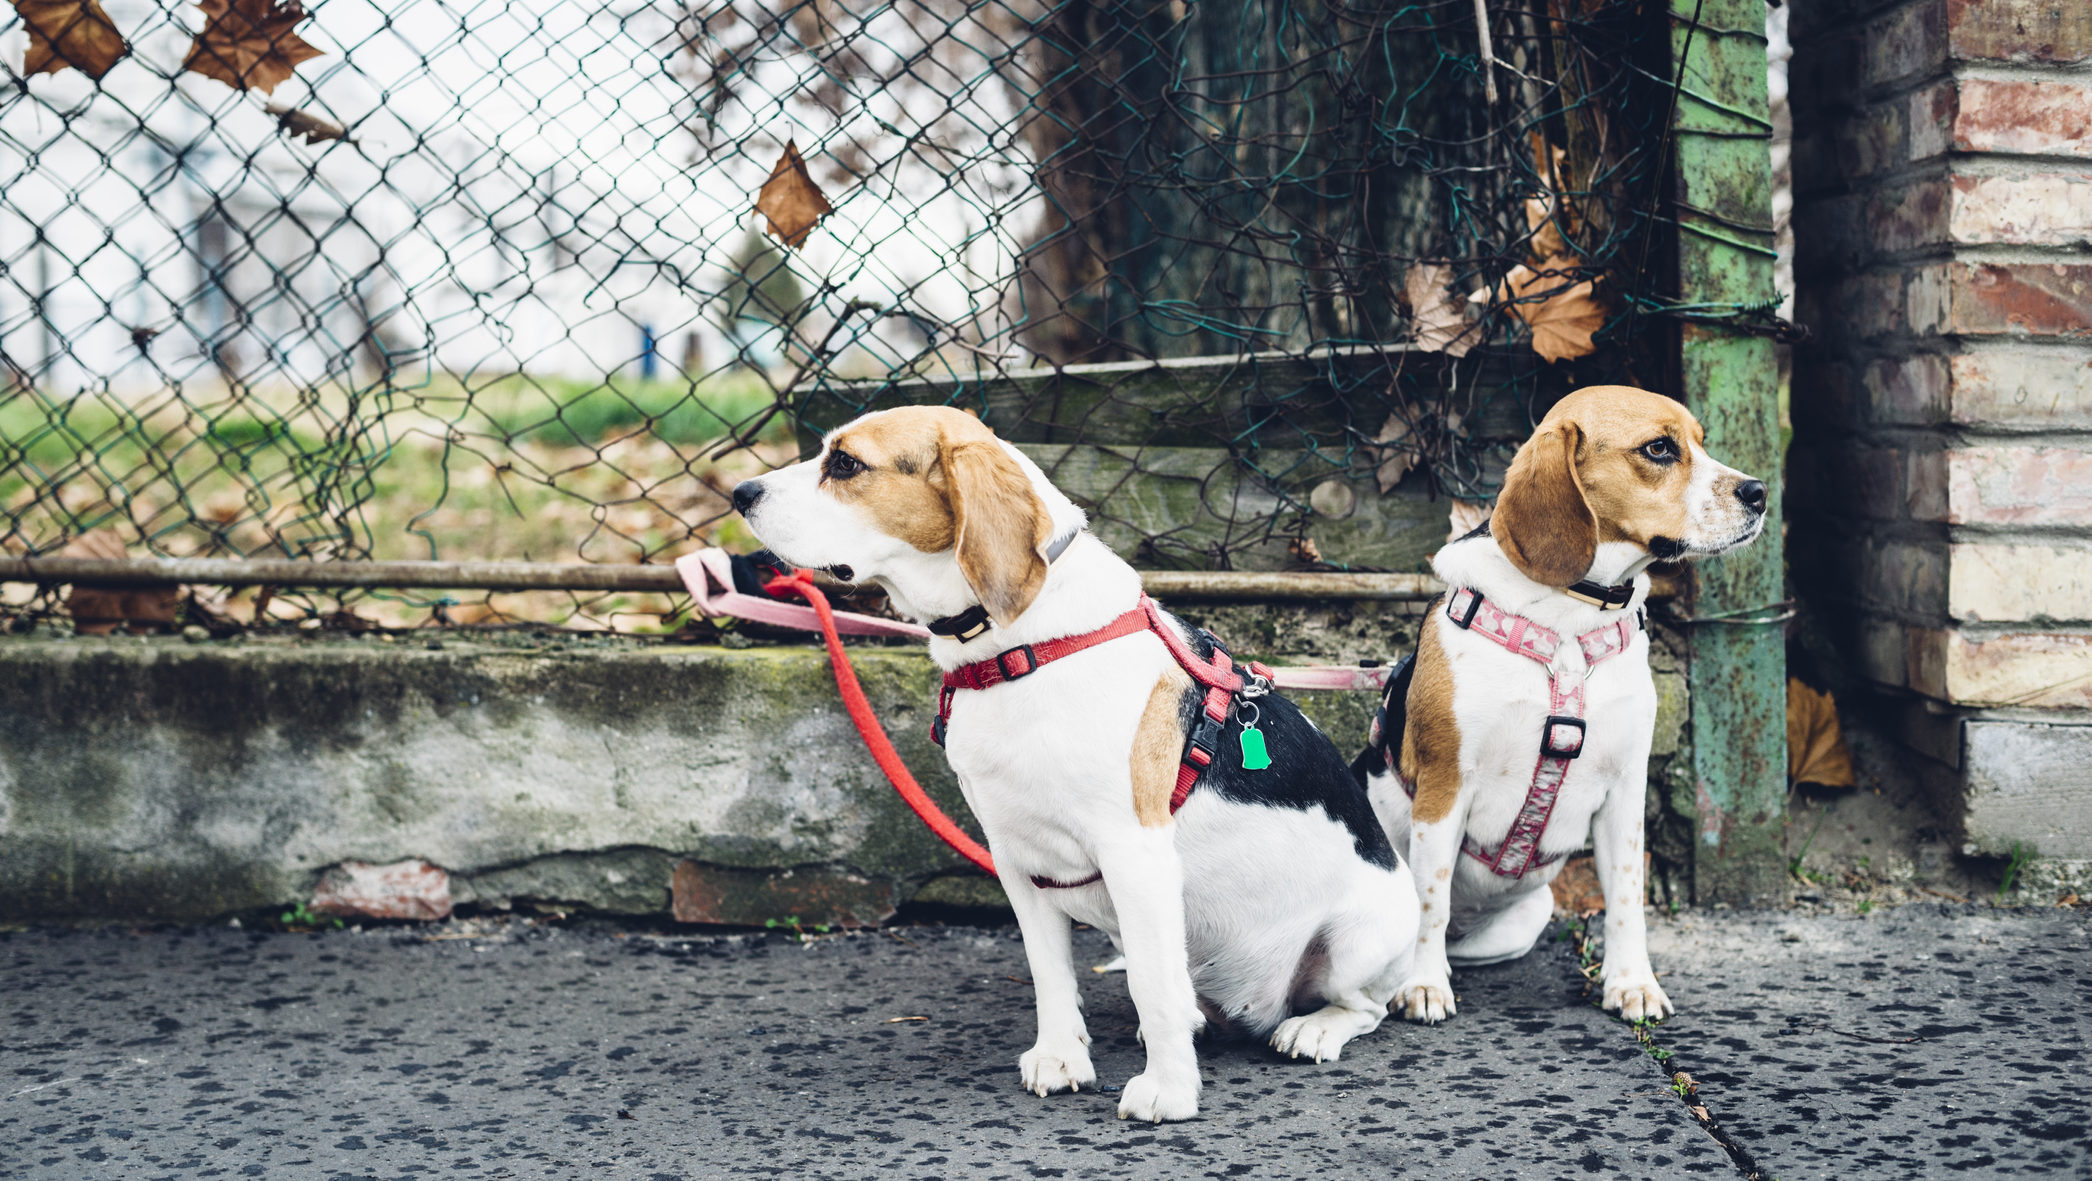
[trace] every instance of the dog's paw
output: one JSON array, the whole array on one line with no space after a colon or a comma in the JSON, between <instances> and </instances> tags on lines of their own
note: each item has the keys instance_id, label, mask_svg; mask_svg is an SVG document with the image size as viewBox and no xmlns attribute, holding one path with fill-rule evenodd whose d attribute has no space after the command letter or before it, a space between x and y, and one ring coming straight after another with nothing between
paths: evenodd
<instances>
[{"instance_id":1,"label":"dog's paw","mask_svg":"<svg viewBox=\"0 0 2092 1181\"><path fill-rule=\"evenodd\" d=\"M1449 982L1443 975L1435 978L1417 978L1405 983L1397 993L1395 1002L1408 1020L1426 1023L1439 1023L1456 1013L1456 1002Z\"/></svg>"},{"instance_id":2,"label":"dog's paw","mask_svg":"<svg viewBox=\"0 0 2092 1181\"><path fill-rule=\"evenodd\" d=\"M1020 1056L1020 1067L1024 1088L1042 1097L1061 1091L1079 1091L1086 1086L1094 1087L1096 1075L1086 1049L1079 1041L1053 1046L1042 1042Z\"/></svg>"},{"instance_id":3,"label":"dog's paw","mask_svg":"<svg viewBox=\"0 0 2092 1181\"><path fill-rule=\"evenodd\" d=\"M1130 1078L1124 1086L1118 1112L1120 1118L1156 1123L1191 1119L1197 1115L1199 1086L1196 1077L1184 1082L1160 1081L1153 1071Z\"/></svg>"},{"instance_id":4,"label":"dog's paw","mask_svg":"<svg viewBox=\"0 0 2092 1181\"><path fill-rule=\"evenodd\" d=\"M1617 1012L1626 1020L1660 1020L1672 1014L1674 1010L1671 1002L1651 973L1625 974L1604 982L1603 1006L1606 1010Z\"/></svg>"},{"instance_id":5,"label":"dog's paw","mask_svg":"<svg viewBox=\"0 0 2092 1181\"><path fill-rule=\"evenodd\" d=\"M1343 1045L1375 1023L1371 1017L1347 1010L1330 1007L1314 1013L1291 1018L1281 1023L1271 1037L1270 1044L1277 1052L1296 1059L1309 1059L1317 1063L1339 1061Z\"/></svg>"}]
</instances>

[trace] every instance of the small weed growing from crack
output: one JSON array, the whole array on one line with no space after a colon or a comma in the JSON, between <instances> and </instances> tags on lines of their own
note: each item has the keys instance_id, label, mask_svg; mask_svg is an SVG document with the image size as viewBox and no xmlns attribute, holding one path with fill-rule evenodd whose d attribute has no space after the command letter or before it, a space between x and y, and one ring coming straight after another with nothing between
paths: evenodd
<instances>
[{"instance_id":1,"label":"small weed growing from crack","mask_svg":"<svg viewBox=\"0 0 2092 1181\"><path fill-rule=\"evenodd\" d=\"M287 931L302 931L319 929L331 926L335 929L340 929L345 925L339 917L320 916L310 911L306 903L300 901L290 910L284 912L279 918L280 925Z\"/></svg>"},{"instance_id":2,"label":"small weed growing from crack","mask_svg":"<svg viewBox=\"0 0 2092 1181\"><path fill-rule=\"evenodd\" d=\"M1869 899L1860 899L1856 905L1856 910L1858 914L1865 915L1871 913L1873 906L1873 902Z\"/></svg>"},{"instance_id":3,"label":"small weed growing from crack","mask_svg":"<svg viewBox=\"0 0 2092 1181\"><path fill-rule=\"evenodd\" d=\"M2021 870L2034 859L2034 851L2023 846L2021 842L2015 840L2011 846L2009 859L1996 895L1996 902L2003 903L2007 894L2012 888Z\"/></svg>"},{"instance_id":4,"label":"small weed growing from crack","mask_svg":"<svg viewBox=\"0 0 2092 1181\"><path fill-rule=\"evenodd\" d=\"M799 916L793 915L783 919L772 918L765 921L765 928L787 932L794 942L803 943L808 942L812 934L827 934L832 930L831 926L823 924L803 924Z\"/></svg>"}]
</instances>

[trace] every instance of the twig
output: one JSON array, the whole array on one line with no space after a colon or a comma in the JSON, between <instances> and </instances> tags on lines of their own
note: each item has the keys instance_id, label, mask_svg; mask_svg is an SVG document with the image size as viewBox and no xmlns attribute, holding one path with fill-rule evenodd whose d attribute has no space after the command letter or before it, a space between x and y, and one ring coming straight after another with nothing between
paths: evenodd
<instances>
[{"instance_id":1,"label":"twig","mask_svg":"<svg viewBox=\"0 0 2092 1181\"><path fill-rule=\"evenodd\" d=\"M1485 95L1487 102L1493 106L1499 100L1494 74L1495 62L1486 0L1474 0L1474 4L1479 35L1479 58L1485 84Z\"/></svg>"}]
</instances>

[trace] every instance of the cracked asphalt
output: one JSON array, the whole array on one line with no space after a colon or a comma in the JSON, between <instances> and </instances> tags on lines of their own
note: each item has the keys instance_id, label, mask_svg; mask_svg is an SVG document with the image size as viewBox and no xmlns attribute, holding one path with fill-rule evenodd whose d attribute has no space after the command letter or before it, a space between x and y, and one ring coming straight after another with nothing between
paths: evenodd
<instances>
[{"instance_id":1,"label":"cracked asphalt","mask_svg":"<svg viewBox=\"0 0 2092 1181\"><path fill-rule=\"evenodd\" d=\"M1520 963L1459 974L1460 1014L1437 1029L1388 1022L1332 1064L1291 1063L1249 1043L1201 1042L1205 1087L1198 1121L1155 1127L1117 1121L1113 1092L1038 1098L1019 1090L1015 1061L1031 1037L1031 998L1014 930L912 926L795 942L781 934L691 936L607 925L460 920L428 927L290 934L215 928L127 932L40 930L0 934L0 1176L14 1179L536 1177L1676 1177L1883 1178L2092 1174L2084 1073L2092 1007L2092 927L2080 911L1991 911L1957 905L1907 907L1862 918L1709 912L1654 924L1653 957L1681 1014L1654 1030L1650 1046L1591 1005L1569 941L1550 941ZM1089 976L1084 987L1101 1083L1121 1084L1142 1062L1121 976ZM1077 952L1101 963L1108 946L1086 931ZM1689 1073L1698 1092L1674 1094L1672 1071Z\"/></svg>"}]
</instances>

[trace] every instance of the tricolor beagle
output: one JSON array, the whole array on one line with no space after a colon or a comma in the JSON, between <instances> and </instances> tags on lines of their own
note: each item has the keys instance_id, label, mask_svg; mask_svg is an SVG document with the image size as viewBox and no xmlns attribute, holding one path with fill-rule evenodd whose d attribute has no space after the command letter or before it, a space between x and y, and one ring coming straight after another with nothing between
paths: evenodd
<instances>
[{"instance_id":1,"label":"tricolor beagle","mask_svg":"<svg viewBox=\"0 0 2092 1181\"><path fill-rule=\"evenodd\" d=\"M740 484L733 501L762 542L788 562L883 586L898 611L931 625L931 656L947 673L936 733L989 842L1023 937L1036 991L1038 1042L1019 1059L1023 1085L1042 1096L1095 1083L1071 956L1071 919L1105 929L1121 947L1147 1053L1146 1071L1125 1083L1119 1115L1153 1122L1193 1117L1202 1085L1192 1038L1209 1020L1251 1034L1292 1056L1334 1061L1346 1041L1377 1027L1411 968L1419 922L1416 890L1340 752L1292 705L1216 651L1215 641L1153 608L1134 570L1085 530L1085 515L1024 455L958 409L914 407L871 413L830 433L818 457ZM1240 684L1240 693L1211 688L1193 675Z\"/></svg>"},{"instance_id":2,"label":"tricolor beagle","mask_svg":"<svg viewBox=\"0 0 2092 1181\"><path fill-rule=\"evenodd\" d=\"M1409 859L1421 897L1422 925L1415 968L1397 998L1410 1019L1436 1023L1455 1012L1448 963L1482 964L1517 958L1531 949L1552 915L1550 884L1564 858L1591 840L1606 906L1603 1006L1630 1019L1665 1016L1672 1006L1648 964L1644 923L1644 800L1656 705L1643 608L1652 562L1722 554L1751 542L1765 527L1766 485L1709 457L1699 422L1674 400L1629 387L1591 387L1556 404L1512 461L1490 521L1437 553L1433 566L1449 589L1428 614L1413 661L1393 676L1368 748L1353 765L1397 849Z\"/></svg>"}]
</instances>

